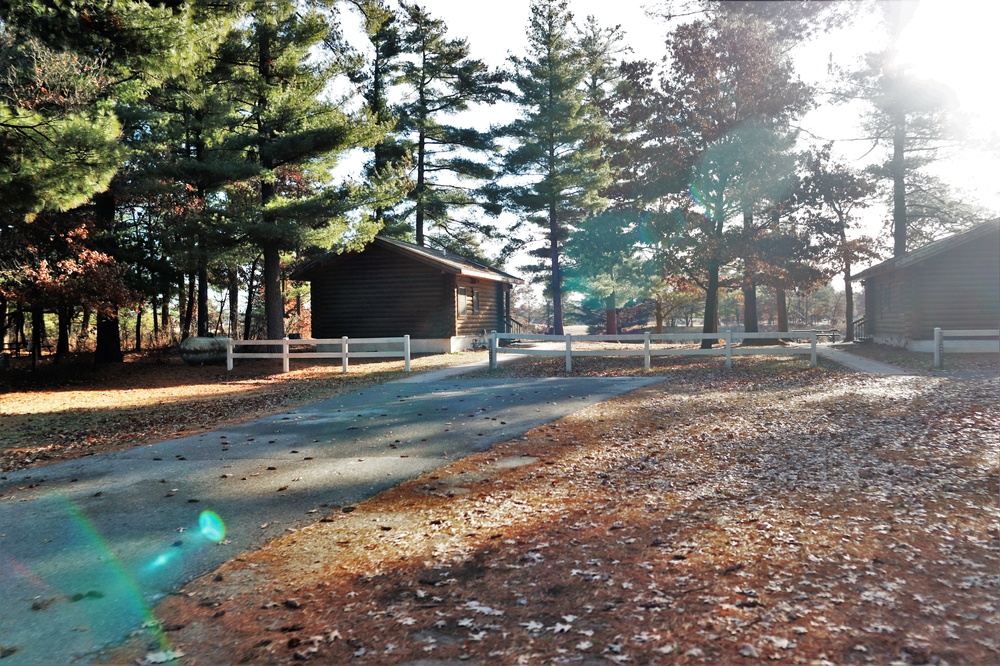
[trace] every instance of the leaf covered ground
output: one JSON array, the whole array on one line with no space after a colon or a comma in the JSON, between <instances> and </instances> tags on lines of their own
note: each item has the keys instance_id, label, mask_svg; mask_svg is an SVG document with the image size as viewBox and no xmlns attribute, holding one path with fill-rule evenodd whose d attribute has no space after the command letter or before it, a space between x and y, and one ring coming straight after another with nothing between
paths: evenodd
<instances>
[{"instance_id":1,"label":"leaf covered ground","mask_svg":"<svg viewBox=\"0 0 1000 666\"><path fill-rule=\"evenodd\" d=\"M160 622L105 659L108 663L281 664L308 662L334 664L707 664L772 662L794 664L985 664L1000 661L1000 391L995 371L973 379L932 376L882 377L843 372L829 366L809 370L804 359L743 358L727 373L719 359L660 361L654 368L664 382L590 408L387 491L357 506L342 508L189 584L155 609ZM635 359L580 359L575 373L634 374ZM507 375L562 374L559 360L530 360L500 370Z\"/></svg>"}]
</instances>

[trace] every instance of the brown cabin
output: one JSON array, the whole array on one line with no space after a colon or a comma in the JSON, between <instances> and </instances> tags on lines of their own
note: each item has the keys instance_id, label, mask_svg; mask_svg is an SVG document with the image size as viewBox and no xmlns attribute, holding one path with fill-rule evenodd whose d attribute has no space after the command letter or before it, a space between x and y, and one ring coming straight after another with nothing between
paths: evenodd
<instances>
[{"instance_id":1,"label":"brown cabin","mask_svg":"<svg viewBox=\"0 0 1000 666\"><path fill-rule=\"evenodd\" d=\"M863 337L879 343L905 347L912 351L933 352L934 328L969 330L991 330L1000 327L1000 217L978 225L964 232L945 238L879 264L852 276L851 281L860 280L864 286L865 312Z\"/></svg>"},{"instance_id":2,"label":"brown cabin","mask_svg":"<svg viewBox=\"0 0 1000 666\"><path fill-rule=\"evenodd\" d=\"M511 317L510 291L513 285L522 282L519 278L457 255L379 236L361 251L325 255L300 267L291 274L291 279L311 282L312 336L317 339L347 337L360 338L410 336L412 351L446 353L470 348L474 340L488 331L509 332Z\"/></svg>"}]
</instances>

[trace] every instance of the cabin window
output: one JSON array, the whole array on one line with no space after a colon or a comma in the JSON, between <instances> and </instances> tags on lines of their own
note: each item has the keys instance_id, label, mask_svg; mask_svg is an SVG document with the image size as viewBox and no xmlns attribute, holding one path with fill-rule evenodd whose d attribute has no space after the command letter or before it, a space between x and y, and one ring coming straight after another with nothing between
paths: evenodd
<instances>
[{"instance_id":1,"label":"cabin window","mask_svg":"<svg viewBox=\"0 0 1000 666\"><path fill-rule=\"evenodd\" d=\"M474 289L472 293L472 309L474 313L480 313L480 291Z\"/></svg>"},{"instance_id":2,"label":"cabin window","mask_svg":"<svg viewBox=\"0 0 1000 666\"><path fill-rule=\"evenodd\" d=\"M467 289L461 286L458 290L457 307L458 305L458 316L463 317L467 315Z\"/></svg>"}]
</instances>

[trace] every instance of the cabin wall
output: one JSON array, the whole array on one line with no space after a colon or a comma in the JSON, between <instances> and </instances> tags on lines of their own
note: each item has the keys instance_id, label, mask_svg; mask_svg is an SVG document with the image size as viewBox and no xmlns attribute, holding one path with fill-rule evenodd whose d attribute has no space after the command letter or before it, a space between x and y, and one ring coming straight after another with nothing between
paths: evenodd
<instances>
[{"instance_id":1,"label":"cabin wall","mask_svg":"<svg viewBox=\"0 0 1000 666\"><path fill-rule=\"evenodd\" d=\"M994 329L1000 326L1000 232L989 241L966 244L952 252L933 257L910 270L908 276L918 288L918 304L907 328L907 336L914 340L933 339L933 328L938 327L949 329Z\"/></svg>"},{"instance_id":2,"label":"cabin wall","mask_svg":"<svg viewBox=\"0 0 1000 666\"><path fill-rule=\"evenodd\" d=\"M503 283L462 276L456 278L455 316L457 336L481 336L484 330L488 333L493 330L504 331L504 316ZM459 302L461 289L465 289L466 308L462 316ZM478 311L475 306L478 300Z\"/></svg>"},{"instance_id":3,"label":"cabin wall","mask_svg":"<svg viewBox=\"0 0 1000 666\"><path fill-rule=\"evenodd\" d=\"M412 338L449 338L455 334L455 301L454 276L417 261L377 246L371 246L362 253L351 253L326 267L318 268L311 276L312 334L314 338L349 337L395 337L409 334Z\"/></svg>"},{"instance_id":4,"label":"cabin wall","mask_svg":"<svg viewBox=\"0 0 1000 666\"><path fill-rule=\"evenodd\" d=\"M959 246L913 265L864 279L866 314L870 333L876 342L912 347L913 341L933 340L933 328L938 327L946 329L996 329L1000 324L1000 231Z\"/></svg>"}]
</instances>

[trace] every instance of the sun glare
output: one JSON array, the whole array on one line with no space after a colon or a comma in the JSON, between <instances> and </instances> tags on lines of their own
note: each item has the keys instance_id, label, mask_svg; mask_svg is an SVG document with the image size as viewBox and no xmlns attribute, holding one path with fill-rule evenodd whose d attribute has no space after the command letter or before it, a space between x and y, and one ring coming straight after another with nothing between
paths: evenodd
<instances>
[{"instance_id":1,"label":"sun glare","mask_svg":"<svg viewBox=\"0 0 1000 666\"><path fill-rule=\"evenodd\" d=\"M897 44L899 63L909 65L914 74L946 84L955 92L964 111L983 117L995 109L1000 96L994 83L995 75L992 70L995 63L995 27L1000 21L1000 4L949 0L921 0L911 20L904 29Z\"/></svg>"}]
</instances>

